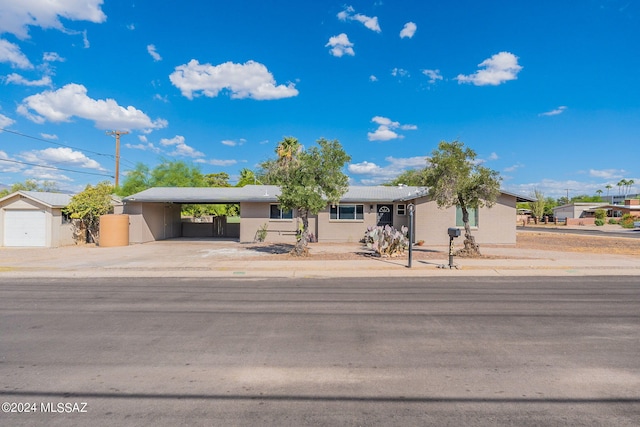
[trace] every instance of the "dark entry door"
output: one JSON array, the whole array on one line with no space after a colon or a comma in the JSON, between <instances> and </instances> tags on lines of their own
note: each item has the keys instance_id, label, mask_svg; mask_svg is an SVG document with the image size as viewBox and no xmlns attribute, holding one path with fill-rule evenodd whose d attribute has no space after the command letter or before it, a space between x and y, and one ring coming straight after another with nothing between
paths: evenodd
<instances>
[{"instance_id":1,"label":"dark entry door","mask_svg":"<svg viewBox=\"0 0 640 427\"><path fill-rule=\"evenodd\" d=\"M393 226L393 204L389 205L377 205L377 226L383 226L388 225Z\"/></svg>"}]
</instances>

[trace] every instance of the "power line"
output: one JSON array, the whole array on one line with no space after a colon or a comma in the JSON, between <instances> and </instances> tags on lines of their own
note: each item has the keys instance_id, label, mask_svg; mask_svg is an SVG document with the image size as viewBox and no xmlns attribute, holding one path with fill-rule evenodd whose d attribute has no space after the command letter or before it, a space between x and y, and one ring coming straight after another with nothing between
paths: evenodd
<instances>
[{"instance_id":1,"label":"power line","mask_svg":"<svg viewBox=\"0 0 640 427\"><path fill-rule=\"evenodd\" d=\"M73 149L96 155L108 157L113 158L114 155L96 152L94 151L72 146L44 139L29 135L3 128L0 128L0 131L9 133L20 136L39 141L48 143L50 144Z\"/></svg>"},{"instance_id":2,"label":"power line","mask_svg":"<svg viewBox=\"0 0 640 427\"><path fill-rule=\"evenodd\" d=\"M56 142L49 140L25 134L15 131L4 128L0 128L0 132L5 132L13 134L19 136L39 141L58 146L62 147L69 148L83 152L105 157L114 158L116 157L112 154L102 153L90 150ZM134 167L137 165L133 162L120 156L120 161L128 164Z\"/></svg>"},{"instance_id":3,"label":"power line","mask_svg":"<svg viewBox=\"0 0 640 427\"><path fill-rule=\"evenodd\" d=\"M17 160L4 159L0 159L0 161L15 163L19 164L32 166L49 169L64 171L82 174L102 176L113 178L115 177L112 175L104 174L92 172L79 171L71 169L55 167L53 166L41 165L33 163L17 161Z\"/></svg>"}]
</instances>

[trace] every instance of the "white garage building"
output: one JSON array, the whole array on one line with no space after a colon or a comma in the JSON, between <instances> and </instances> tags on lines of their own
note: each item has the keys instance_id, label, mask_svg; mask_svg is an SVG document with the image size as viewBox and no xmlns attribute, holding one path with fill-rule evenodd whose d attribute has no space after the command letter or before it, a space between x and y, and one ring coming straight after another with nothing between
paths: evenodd
<instances>
[{"instance_id":1,"label":"white garage building","mask_svg":"<svg viewBox=\"0 0 640 427\"><path fill-rule=\"evenodd\" d=\"M73 195L58 193L23 191L18 191L0 199L0 245L10 247L54 247L73 244L73 237L71 224L63 219L62 209L68 205Z\"/></svg>"}]
</instances>

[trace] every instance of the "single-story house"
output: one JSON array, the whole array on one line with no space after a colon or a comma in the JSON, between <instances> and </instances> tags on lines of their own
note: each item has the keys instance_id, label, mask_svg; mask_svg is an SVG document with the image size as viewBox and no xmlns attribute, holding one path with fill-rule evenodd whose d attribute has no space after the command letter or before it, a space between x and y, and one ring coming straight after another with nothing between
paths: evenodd
<instances>
[{"instance_id":1,"label":"single-story house","mask_svg":"<svg viewBox=\"0 0 640 427\"><path fill-rule=\"evenodd\" d=\"M71 194L28 191L17 191L0 199L0 242L1 246L54 247L73 244L73 233L71 224L63 214L62 209L68 205L72 198Z\"/></svg>"},{"instance_id":2,"label":"single-story house","mask_svg":"<svg viewBox=\"0 0 640 427\"><path fill-rule=\"evenodd\" d=\"M299 225L296 212L282 210L278 203L279 187L267 185L249 185L241 188L190 188L162 187L151 188L124 198L124 213L130 215L130 243L138 243L186 236L180 214L182 204L227 204L236 203L240 205L240 219L239 228L223 230L216 235L235 238L242 242L256 242L259 230L266 230L266 242L293 242ZM424 240L426 244L439 245L448 244L449 239L447 231L448 227L463 227L460 210L455 208L439 209L436 203L428 198L426 188L406 186L351 186L337 205L329 205L317 214L309 218L309 229L318 242L356 242L363 238L367 227L388 224L398 229L409 224L410 207L414 209L414 241ZM516 203L530 199L503 191L492 208L482 208L471 212L471 227L478 243L501 244L516 244ZM193 236L193 225L189 225L189 236Z\"/></svg>"},{"instance_id":3,"label":"single-story house","mask_svg":"<svg viewBox=\"0 0 640 427\"><path fill-rule=\"evenodd\" d=\"M605 210L607 213L607 217L620 217L626 214L630 214L634 216L640 217L640 199L626 198L623 205L604 203L587 203L585 202L568 204L556 207L553 209L555 217L562 220L579 218L586 219L595 218L595 212L598 210Z\"/></svg>"}]
</instances>

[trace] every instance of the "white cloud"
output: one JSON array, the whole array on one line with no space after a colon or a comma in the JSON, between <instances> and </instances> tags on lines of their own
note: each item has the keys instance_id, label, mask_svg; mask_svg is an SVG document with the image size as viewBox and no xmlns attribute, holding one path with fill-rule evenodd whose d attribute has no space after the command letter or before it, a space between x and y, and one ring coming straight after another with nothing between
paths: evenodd
<instances>
[{"instance_id":1,"label":"white cloud","mask_svg":"<svg viewBox=\"0 0 640 427\"><path fill-rule=\"evenodd\" d=\"M400 38L412 38L414 35L417 29L417 25L415 23L411 22L407 22L404 26L400 33Z\"/></svg>"},{"instance_id":2,"label":"white cloud","mask_svg":"<svg viewBox=\"0 0 640 427\"><path fill-rule=\"evenodd\" d=\"M224 167L233 165L239 163L235 160L230 160L212 159L206 160L202 159L198 159L194 161L197 163L208 164L215 166Z\"/></svg>"},{"instance_id":3,"label":"white cloud","mask_svg":"<svg viewBox=\"0 0 640 427\"><path fill-rule=\"evenodd\" d=\"M6 128L14 124L15 122L16 121L2 114L0 114L0 128Z\"/></svg>"},{"instance_id":4,"label":"white cloud","mask_svg":"<svg viewBox=\"0 0 640 427\"><path fill-rule=\"evenodd\" d=\"M377 17L371 17L361 14L354 14L355 10L352 6L347 6L345 9L337 14L338 19L344 21L350 20L353 21L357 21L363 24L367 28L378 33L381 32Z\"/></svg>"},{"instance_id":5,"label":"white cloud","mask_svg":"<svg viewBox=\"0 0 640 427\"><path fill-rule=\"evenodd\" d=\"M404 136L397 133L394 129L409 130L416 130L418 126L409 124L405 125L401 125L399 122L395 122L388 118L379 116L374 116L371 121L379 125L377 129L373 132L368 132L367 136L369 141L386 141L394 139L403 138Z\"/></svg>"},{"instance_id":6,"label":"white cloud","mask_svg":"<svg viewBox=\"0 0 640 427\"><path fill-rule=\"evenodd\" d=\"M493 152L489 155L488 160L493 161L499 159L499 155L498 157L497 153Z\"/></svg>"},{"instance_id":7,"label":"white cloud","mask_svg":"<svg viewBox=\"0 0 640 427\"><path fill-rule=\"evenodd\" d=\"M27 169L23 171L23 175L27 176L31 179L34 179L40 181L53 181L60 182L62 181L71 182L74 180L69 177L63 174L59 171L56 171L48 168L32 167L34 168Z\"/></svg>"},{"instance_id":8,"label":"white cloud","mask_svg":"<svg viewBox=\"0 0 640 427\"><path fill-rule=\"evenodd\" d=\"M405 158L396 158L389 156L384 159L388 164L385 166L381 166L375 163L366 161L359 163L353 163L348 166L348 170L351 174L358 175L364 175L367 177L360 180L361 183L367 185L375 185L390 181L407 169L423 169L427 164L427 156L420 156Z\"/></svg>"},{"instance_id":9,"label":"white cloud","mask_svg":"<svg viewBox=\"0 0 640 427\"><path fill-rule=\"evenodd\" d=\"M57 148L49 148L42 150L37 150L21 153L18 156L27 162L47 165L51 165L59 167L65 167L72 166L103 171L106 170L96 161L87 157L81 152L65 147L61 147Z\"/></svg>"},{"instance_id":10,"label":"white cloud","mask_svg":"<svg viewBox=\"0 0 640 427\"><path fill-rule=\"evenodd\" d=\"M343 55L347 55L354 56L355 54L353 47L355 45L349 41L348 36L344 33L339 34L339 35L331 37L325 47L331 47L330 54L337 57L342 57Z\"/></svg>"},{"instance_id":11,"label":"white cloud","mask_svg":"<svg viewBox=\"0 0 640 427\"><path fill-rule=\"evenodd\" d=\"M438 69L433 70L429 69L426 69L422 70L422 73L428 77L429 77L429 83L432 84L436 83L437 80L443 80L443 78Z\"/></svg>"},{"instance_id":12,"label":"white cloud","mask_svg":"<svg viewBox=\"0 0 640 427\"><path fill-rule=\"evenodd\" d=\"M469 75L459 75L455 78L460 83L472 83L477 86L492 85L498 85L508 81L517 79L517 75L523 67L518 64L518 57L508 52L501 52L485 60L478 65L478 66L484 69L479 69L476 73Z\"/></svg>"},{"instance_id":13,"label":"white cloud","mask_svg":"<svg viewBox=\"0 0 640 427\"><path fill-rule=\"evenodd\" d=\"M147 143L135 144L131 144L127 143L124 145L126 148L152 152L157 154L161 153L162 150L154 145L154 144L149 142Z\"/></svg>"},{"instance_id":14,"label":"white cloud","mask_svg":"<svg viewBox=\"0 0 640 427\"><path fill-rule=\"evenodd\" d=\"M29 60L21 51L18 45L12 43L4 39L0 39L0 62L10 63L13 68L30 69L34 68ZM2 14L0 8L0 28L2 28L1 22L1 18Z\"/></svg>"},{"instance_id":15,"label":"white cloud","mask_svg":"<svg viewBox=\"0 0 640 427\"><path fill-rule=\"evenodd\" d=\"M131 31L134 31L136 29L135 24L131 23L131 24L126 25L126 28Z\"/></svg>"},{"instance_id":16,"label":"white cloud","mask_svg":"<svg viewBox=\"0 0 640 427\"><path fill-rule=\"evenodd\" d=\"M378 80L378 78L374 75L370 75L369 80L372 82L377 82Z\"/></svg>"},{"instance_id":17,"label":"white cloud","mask_svg":"<svg viewBox=\"0 0 640 427\"><path fill-rule=\"evenodd\" d=\"M409 77L409 73L408 71L401 68L393 68L391 72L391 75L395 77Z\"/></svg>"},{"instance_id":18,"label":"white cloud","mask_svg":"<svg viewBox=\"0 0 640 427\"><path fill-rule=\"evenodd\" d=\"M237 141L231 140L225 140L221 141L221 144L232 147L243 145L246 141L246 140L242 138Z\"/></svg>"},{"instance_id":19,"label":"white cloud","mask_svg":"<svg viewBox=\"0 0 640 427\"><path fill-rule=\"evenodd\" d=\"M114 99L96 100L87 96L87 90L83 85L75 84L68 84L55 91L47 91L25 98L19 106L17 110L20 114L37 123L43 123L47 120L54 122L69 122L75 116L80 118L94 121L97 128L102 129L110 129L114 128L126 130L135 129L158 129L166 127L168 123L163 119L152 120L141 111L131 106L125 107L119 106Z\"/></svg>"},{"instance_id":20,"label":"white cloud","mask_svg":"<svg viewBox=\"0 0 640 427\"><path fill-rule=\"evenodd\" d=\"M191 147L186 144L184 136L177 135L173 138L169 139L164 138L160 140L160 144L164 146L175 146L175 150L168 154L175 156L196 157L203 157L204 153L198 151Z\"/></svg>"},{"instance_id":21,"label":"white cloud","mask_svg":"<svg viewBox=\"0 0 640 427\"><path fill-rule=\"evenodd\" d=\"M66 60L65 58L61 57L58 53L54 52L45 52L43 55L43 61L48 62L65 62Z\"/></svg>"},{"instance_id":22,"label":"white cloud","mask_svg":"<svg viewBox=\"0 0 640 427\"><path fill-rule=\"evenodd\" d=\"M45 139L52 140L58 140L58 136L54 134L40 133L40 136Z\"/></svg>"},{"instance_id":23,"label":"white cloud","mask_svg":"<svg viewBox=\"0 0 640 427\"><path fill-rule=\"evenodd\" d=\"M608 169L602 170L590 169L588 174L592 177L601 178L606 180L615 179L620 179L624 177L627 171L620 169Z\"/></svg>"},{"instance_id":24,"label":"white cloud","mask_svg":"<svg viewBox=\"0 0 640 427\"><path fill-rule=\"evenodd\" d=\"M553 110L539 114L539 116L553 116L561 114L569 107L566 106L559 106L559 107Z\"/></svg>"},{"instance_id":25,"label":"white cloud","mask_svg":"<svg viewBox=\"0 0 640 427\"><path fill-rule=\"evenodd\" d=\"M33 86L37 87L42 86L52 86L52 81L50 77L46 75L41 78L42 79L36 80L27 80L22 76L13 72L5 77L5 83L7 84L11 83L19 85L28 86Z\"/></svg>"},{"instance_id":26,"label":"white cloud","mask_svg":"<svg viewBox=\"0 0 640 427\"><path fill-rule=\"evenodd\" d=\"M155 45L151 44L147 45L147 50L148 52L154 60L155 61L161 61L162 59L161 55L157 52Z\"/></svg>"},{"instance_id":27,"label":"white cloud","mask_svg":"<svg viewBox=\"0 0 640 427\"><path fill-rule=\"evenodd\" d=\"M21 164L12 162L13 159L9 157L5 151L0 150L0 160L10 160L9 162L5 161L0 161L0 172L7 173L14 173L19 172L25 167Z\"/></svg>"},{"instance_id":28,"label":"white cloud","mask_svg":"<svg viewBox=\"0 0 640 427\"><path fill-rule=\"evenodd\" d=\"M251 60L242 65L228 62L215 66L208 64L201 64L196 60L192 60L187 64L178 66L169 77L173 85L180 89L183 96L193 100L194 92L199 92L208 97L216 97L221 90L226 89L230 91L232 99L252 98L258 100L268 100L292 97L298 95L298 91L293 83L277 86L273 76L263 64Z\"/></svg>"},{"instance_id":29,"label":"white cloud","mask_svg":"<svg viewBox=\"0 0 640 427\"><path fill-rule=\"evenodd\" d=\"M508 173L515 172L516 170L521 168L525 166L524 165L520 163L518 163L511 166L507 167L506 166L503 170Z\"/></svg>"},{"instance_id":30,"label":"white cloud","mask_svg":"<svg viewBox=\"0 0 640 427\"><path fill-rule=\"evenodd\" d=\"M56 1L15 0L0 2L0 32L10 33L22 39L28 38L28 26L36 26L46 29L51 28L59 30L65 30L59 18L61 17L67 20L82 20L97 23L103 23L107 18L101 9L104 0L60 0Z\"/></svg>"}]
</instances>

